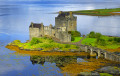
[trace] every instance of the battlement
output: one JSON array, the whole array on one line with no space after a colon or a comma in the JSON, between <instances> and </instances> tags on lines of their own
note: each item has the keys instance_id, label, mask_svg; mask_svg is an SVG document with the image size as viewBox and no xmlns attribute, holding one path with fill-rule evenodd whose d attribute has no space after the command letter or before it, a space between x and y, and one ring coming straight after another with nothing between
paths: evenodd
<instances>
[{"instance_id":1,"label":"battlement","mask_svg":"<svg viewBox=\"0 0 120 76\"><path fill-rule=\"evenodd\" d=\"M68 13L60 11L59 14L55 19L55 27L51 26L53 25L51 24L48 26L44 26L43 23L33 23L32 21L29 27L30 39L30 40L34 37L42 37L47 36L54 37L58 39L63 42L71 42L71 35L67 32L70 31L76 31L77 17L73 16L73 13L72 12L68 12Z\"/></svg>"}]
</instances>

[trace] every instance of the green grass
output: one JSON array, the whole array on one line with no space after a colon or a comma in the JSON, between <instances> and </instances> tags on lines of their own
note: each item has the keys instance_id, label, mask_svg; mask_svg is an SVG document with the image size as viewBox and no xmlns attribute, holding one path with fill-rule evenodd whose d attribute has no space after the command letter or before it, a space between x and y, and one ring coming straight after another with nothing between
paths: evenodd
<instances>
[{"instance_id":1,"label":"green grass","mask_svg":"<svg viewBox=\"0 0 120 76\"><path fill-rule=\"evenodd\" d=\"M74 14L87 15L102 16L109 16L114 15L110 12L120 12L120 8L115 8L111 9L101 9L89 10L83 10L77 11L73 11Z\"/></svg>"},{"instance_id":2,"label":"green grass","mask_svg":"<svg viewBox=\"0 0 120 76\"><path fill-rule=\"evenodd\" d=\"M100 73L100 76L113 76L113 75L106 73Z\"/></svg>"},{"instance_id":3,"label":"green grass","mask_svg":"<svg viewBox=\"0 0 120 76\"><path fill-rule=\"evenodd\" d=\"M74 41L71 42L78 42L84 37L73 37L75 38Z\"/></svg>"},{"instance_id":4,"label":"green grass","mask_svg":"<svg viewBox=\"0 0 120 76\"><path fill-rule=\"evenodd\" d=\"M47 38L34 38L37 39L39 43L31 44L32 41L33 43L32 39L30 42L26 43L22 43L18 40L16 40L9 44L10 45L18 45L16 46L21 47L25 49L33 49L42 48L43 50L41 51L49 51L55 48L59 48L59 50L65 51L69 51L69 49L73 49L77 50L78 48L76 45L64 44L57 43L52 40L53 39ZM36 40L35 39L35 41L36 41ZM39 42L39 41L40 41L41 42Z\"/></svg>"},{"instance_id":5,"label":"green grass","mask_svg":"<svg viewBox=\"0 0 120 76\"><path fill-rule=\"evenodd\" d=\"M86 45L90 45L94 46L95 44L96 38L87 38L83 39L81 43Z\"/></svg>"},{"instance_id":6,"label":"green grass","mask_svg":"<svg viewBox=\"0 0 120 76\"><path fill-rule=\"evenodd\" d=\"M118 43L114 41L109 41L110 38L114 38L115 37L110 37L102 35L102 37L101 38L105 40L106 44L105 46L101 46L103 45L96 44L96 40L98 39L94 38L87 38L83 39L81 43L87 45L91 45L95 47L97 47L103 49L116 49L120 47L120 43Z\"/></svg>"}]
</instances>

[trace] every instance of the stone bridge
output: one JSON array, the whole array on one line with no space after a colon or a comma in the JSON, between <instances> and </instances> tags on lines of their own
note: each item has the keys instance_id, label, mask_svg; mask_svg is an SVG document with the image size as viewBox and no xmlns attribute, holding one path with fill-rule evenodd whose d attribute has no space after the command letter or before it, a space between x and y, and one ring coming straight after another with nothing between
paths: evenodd
<instances>
[{"instance_id":1,"label":"stone bridge","mask_svg":"<svg viewBox=\"0 0 120 76\"><path fill-rule=\"evenodd\" d=\"M117 55L113 53L99 48L86 45L82 45L81 42L84 38L82 39L78 42L73 43L71 42L61 42L58 40L53 38L54 41L59 43L66 44L70 44L75 45L80 47L82 51L90 53L90 55L93 55L95 52L96 54L98 57L98 58L102 57L108 60L115 61L116 62L120 62L120 56Z\"/></svg>"},{"instance_id":2,"label":"stone bridge","mask_svg":"<svg viewBox=\"0 0 120 76\"><path fill-rule=\"evenodd\" d=\"M117 62L120 62L120 56L117 55L111 52L98 48L86 45L81 45L80 47L82 51L89 52L91 56L92 55L93 55L95 52L99 59L99 57L104 57L105 59Z\"/></svg>"}]
</instances>

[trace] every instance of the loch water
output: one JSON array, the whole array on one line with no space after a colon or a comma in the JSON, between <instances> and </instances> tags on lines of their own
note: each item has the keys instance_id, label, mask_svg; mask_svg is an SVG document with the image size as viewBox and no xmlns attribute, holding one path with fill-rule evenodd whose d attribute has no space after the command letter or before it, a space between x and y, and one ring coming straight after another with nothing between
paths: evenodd
<instances>
[{"instance_id":1,"label":"loch water","mask_svg":"<svg viewBox=\"0 0 120 76\"><path fill-rule=\"evenodd\" d=\"M57 57L51 56L43 56L45 57L39 56L35 56L25 55L17 53L17 54L13 51L9 49L5 48L6 45L14 40L21 40L22 42L26 42L24 41L29 40L29 26L31 22L39 23L43 22L43 24L47 26L50 24L55 25L55 17L59 14L54 14L55 12L62 11L67 11L86 10L96 9L113 8L120 8L120 3L119 1L111 2L87 2L87 0L84 1L86 2L79 2L75 3L71 0L67 3L66 1L62 0L62 2L59 0L58 2L54 2L54 0L51 2L48 0L47 0L43 2L36 0L32 2L32 0L27 1L29 2L22 0L17 1L15 0L9 0L3 1L5 0L0 0L0 76L61 76L66 75L70 76L68 72L62 73L62 71L61 67L65 67L66 66L62 64L72 64L68 62L72 61L76 63L74 64L77 64L81 62L88 62L85 60L89 58L86 56L60 56L62 57L56 56ZM77 30L81 32L82 36L83 34L87 34L91 31L99 32L103 34L104 35L116 36L120 36L120 16L103 16L105 17L96 16L76 15L77 17ZM93 0L96 1L98 0Z\"/></svg>"}]
</instances>

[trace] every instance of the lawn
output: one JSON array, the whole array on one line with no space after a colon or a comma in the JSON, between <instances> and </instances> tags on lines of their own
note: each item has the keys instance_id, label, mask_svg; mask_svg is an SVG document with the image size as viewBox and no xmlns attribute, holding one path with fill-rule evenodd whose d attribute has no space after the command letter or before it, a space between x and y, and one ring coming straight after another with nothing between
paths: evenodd
<instances>
[{"instance_id":1,"label":"lawn","mask_svg":"<svg viewBox=\"0 0 120 76\"><path fill-rule=\"evenodd\" d=\"M87 38L83 39L81 43L86 45L90 45L95 46L95 44L96 38Z\"/></svg>"},{"instance_id":2,"label":"lawn","mask_svg":"<svg viewBox=\"0 0 120 76\"><path fill-rule=\"evenodd\" d=\"M102 46L102 45L96 43L96 40L98 39L94 38L86 38L80 43L87 45L91 45L95 47L97 47L103 49L116 49L120 47L120 43L115 42L114 40L112 41L109 40L114 38L115 37L110 37L102 35L102 37L101 38L105 40L106 45Z\"/></svg>"},{"instance_id":3,"label":"lawn","mask_svg":"<svg viewBox=\"0 0 120 76\"><path fill-rule=\"evenodd\" d=\"M84 37L73 37L75 38L74 41L71 42L78 42Z\"/></svg>"}]
</instances>

